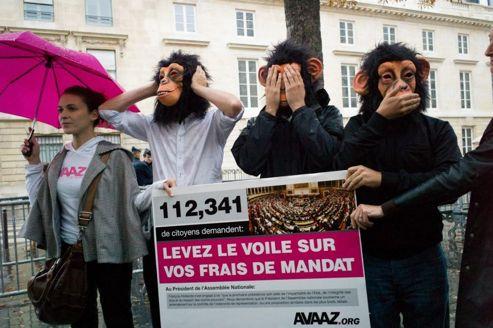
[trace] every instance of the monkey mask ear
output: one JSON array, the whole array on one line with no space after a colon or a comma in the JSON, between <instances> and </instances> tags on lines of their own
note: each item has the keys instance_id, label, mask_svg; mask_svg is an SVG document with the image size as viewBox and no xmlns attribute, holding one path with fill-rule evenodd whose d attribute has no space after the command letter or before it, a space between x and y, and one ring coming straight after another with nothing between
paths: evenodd
<instances>
[{"instance_id":1,"label":"monkey mask ear","mask_svg":"<svg viewBox=\"0 0 493 328\"><path fill-rule=\"evenodd\" d=\"M423 56L421 55L417 55L416 57L419 62L420 62L422 69L420 76L421 81L426 81L428 78L430 70L430 64L428 60Z\"/></svg>"},{"instance_id":2,"label":"monkey mask ear","mask_svg":"<svg viewBox=\"0 0 493 328\"><path fill-rule=\"evenodd\" d=\"M320 79L323 73L323 63L317 58L313 57L309 59L308 58L307 65L308 71L311 76L312 81L316 81Z\"/></svg>"},{"instance_id":3,"label":"monkey mask ear","mask_svg":"<svg viewBox=\"0 0 493 328\"><path fill-rule=\"evenodd\" d=\"M364 95L368 94L368 81L369 77L367 73L365 71L361 70L356 74L356 75L353 80L353 87L354 91L360 95Z\"/></svg>"},{"instance_id":4,"label":"monkey mask ear","mask_svg":"<svg viewBox=\"0 0 493 328\"><path fill-rule=\"evenodd\" d=\"M258 79L261 85L264 87L266 86L266 81L268 73L268 69L267 66L263 65L265 66L261 66L258 71Z\"/></svg>"}]
</instances>

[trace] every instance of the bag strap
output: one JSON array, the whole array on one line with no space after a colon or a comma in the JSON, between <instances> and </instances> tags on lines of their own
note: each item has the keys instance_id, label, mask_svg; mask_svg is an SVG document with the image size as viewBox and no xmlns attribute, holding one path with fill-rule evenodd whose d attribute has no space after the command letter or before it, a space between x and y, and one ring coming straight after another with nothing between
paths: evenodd
<instances>
[{"instance_id":1,"label":"bag strap","mask_svg":"<svg viewBox=\"0 0 493 328\"><path fill-rule=\"evenodd\" d=\"M90 222L93 218L93 209L95 196L97 189L97 187L102 175L103 170L94 178L88 188L87 195L83 208L79 215L78 224L82 234ZM105 164L107 163L110 155L109 151L108 153L101 154L100 160Z\"/></svg>"}]
</instances>

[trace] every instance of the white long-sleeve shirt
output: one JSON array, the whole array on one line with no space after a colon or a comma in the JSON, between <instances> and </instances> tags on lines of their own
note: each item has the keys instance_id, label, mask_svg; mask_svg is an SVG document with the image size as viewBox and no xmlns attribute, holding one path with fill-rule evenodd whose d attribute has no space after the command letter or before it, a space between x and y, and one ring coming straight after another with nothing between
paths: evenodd
<instances>
[{"instance_id":1,"label":"white long-sleeve shirt","mask_svg":"<svg viewBox=\"0 0 493 328\"><path fill-rule=\"evenodd\" d=\"M186 118L182 124L172 123L162 126L153 121L153 115L146 115L129 111L121 112L110 110L101 110L100 115L117 129L135 138L148 142L152 151L153 161L153 175L155 181L161 181L170 178L175 178L178 186L184 186L209 183L217 183L222 181L221 169L225 143L236 123L243 116L243 110L234 118L229 117L217 109L208 110L203 119L198 119L192 115Z\"/></svg>"},{"instance_id":2,"label":"white long-sleeve shirt","mask_svg":"<svg viewBox=\"0 0 493 328\"><path fill-rule=\"evenodd\" d=\"M39 188L43 178L43 169L44 163L39 163L37 164L28 164L25 166L26 174L26 180L25 178L27 193L28 191L29 201L32 206L36 199Z\"/></svg>"},{"instance_id":3,"label":"white long-sleeve shirt","mask_svg":"<svg viewBox=\"0 0 493 328\"><path fill-rule=\"evenodd\" d=\"M79 235L78 218L78 214L80 203L80 190L82 181L88 166L95 153L98 143L104 139L101 137L94 137L86 142L75 150L71 141L63 146L67 149L67 153L61 168L57 183L57 196L60 204L61 228L60 232L62 240L68 244L72 244L76 243ZM37 192L42 179L43 164L26 165L26 184L31 204L36 198Z\"/></svg>"}]
</instances>

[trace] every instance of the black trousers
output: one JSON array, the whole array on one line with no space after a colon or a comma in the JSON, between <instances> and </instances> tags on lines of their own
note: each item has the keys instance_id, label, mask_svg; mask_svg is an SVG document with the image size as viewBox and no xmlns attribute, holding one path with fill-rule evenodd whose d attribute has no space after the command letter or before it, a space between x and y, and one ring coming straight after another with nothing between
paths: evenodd
<instances>
[{"instance_id":1,"label":"black trousers","mask_svg":"<svg viewBox=\"0 0 493 328\"><path fill-rule=\"evenodd\" d=\"M100 300L105 324L107 328L116 327L121 328L133 327L133 318L131 308L131 291L132 269L132 263L113 264L111 263L99 263L93 261L87 263L87 268L89 287L89 298L87 306L80 320L76 323L70 326L77 328L83 327L98 328L97 290L99 292Z\"/></svg>"},{"instance_id":2,"label":"black trousers","mask_svg":"<svg viewBox=\"0 0 493 328\"><path fill-rule=\"evenodd\" d=\"M150 240L147 243L148 251L148 255L143 257L143 272L144 280L150 305L150 309L152 321L153 328L161 328L160 317L159 297L158 292L158 284L156 271L155 250L154 237L152 233Z\"/></svg>"}]
</instances>

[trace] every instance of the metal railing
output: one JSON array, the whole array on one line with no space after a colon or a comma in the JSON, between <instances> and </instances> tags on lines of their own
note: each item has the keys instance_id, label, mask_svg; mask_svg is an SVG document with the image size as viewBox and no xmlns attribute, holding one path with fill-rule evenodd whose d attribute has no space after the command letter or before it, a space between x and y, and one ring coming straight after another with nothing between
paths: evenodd
<instances>
[{"instance_id":1,"label":"metal railing","mask_svg":"<svg viewBox=\"0 0 493 328\"><path fill-rule=\"evenodd\" d=\"M37 271L44 259L44 252L37 249L33 243L25 239L18 237L18 233L27 216L29 209L29 202L27 197L18 197L16 198L9 198L0 200L1 232L0 263L0 296L11 296L25 292L25 285L23 277L29 277Z\"/></svg>"},{"instance_id":2,"label":"metal railing","mask_svg":"<svg viewBox=\"0 0 493 328\"><path fill-rule=\"evenodd\" d=\"M448 268L452 270L459 270L462 256L464 236L467 217L467 213L469 208L470 194L468 193L459 198L455 203L441 206L440 205L439 209L443 216L444 229L443 230L443 239L442 246L446 254Z\"/></svg>"},{"instance_id":3,"label":"metal railing","mask_svg":"<svg viewBox=\"0 0 493 328\"><path fill-rule=\"evenodd\" d=\"M0 198L0 298L4 297L13 296L26 293L26 288L28 280L37 272L41 270L44 265L45 259L45 251L36 247L35 243L19 236L20 230L27 218L29 211L29 201L27 197ZM134 264L134 274L140 274L142 271L141 259Z\"/></svg>"},{"instance_id":4,"label":"metal railing","mask_svg":"<svg viewBox=\"0 0 493 328\"><path fill-rule=\"evenodd\" d=\"M245 173L240 169L226 169L222 170L222 176L223 182L225 182L241 180L256 178L258 177L252 176L251 176Z\"/></svg>"}]
</instances>

